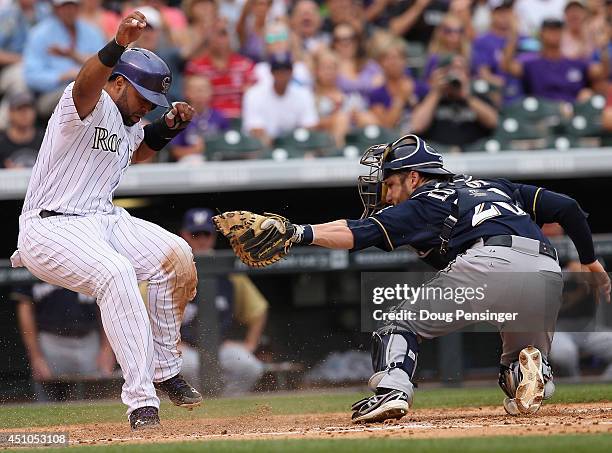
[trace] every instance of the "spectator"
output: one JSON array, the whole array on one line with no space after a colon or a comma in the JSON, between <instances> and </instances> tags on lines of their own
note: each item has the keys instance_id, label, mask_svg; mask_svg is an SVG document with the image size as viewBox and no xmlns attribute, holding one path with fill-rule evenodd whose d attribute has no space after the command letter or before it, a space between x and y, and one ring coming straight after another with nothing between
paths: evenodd
<instances>
[{"instance_id":1,"label":"spectator","mask_svg":"<svg viewBox=\"0 0 612 453\"><path fill-rule=\"evenodd\" d=\"M103 331L95 298L86 296L55 286L43 282L24 287L14 288L12 298L17 301L17 312L18 324L30 364L36 397L40 402L60 398L55 387L44 382L61 375L100 376L110 376L115 368L115 356Z\"/></svg>"},{"instance_id":2,"label":"spectator","mask_svg":"<svg viewBox=\"0 0 612 453\"><path fill-rule=\"evenodd\" d=\"M563 56L570 59L590 59L596 50L595 37L588 28L588 12L583 2L576 0L572 0L567 3L564 10L565 26L561 39L561 51Z\"/></svg>"},{"instance_id":3,"label":"spectator","mask_svg":"<svg viewBox=\"0 0 612 453\"><path fill-rule=\"evenodd\" d=\"M430 140L435 143L460 146L470 144L488 136L497 125L498 115L488 99L481 99L470 92L470 82L467 62L461 57L455 56L448 66L440 67L433 71L430 81L430 90L422 102L415 107L412 117L412 129L415 134L423 135L425 139Z\"/></svg>"},{"instance_id":4,"label":"spectator","mask_svg":"<svg viewBox=\"0 0 612 453\"><path fill-rule=\"evenodd\" d=\"M40 95L36 105L40 115L46 119L50 116L66 86L74 80L85 60L105 45L104 37L98 29L78 18L80 6L79 0L52 0L53 6L53 15L37 24L31 31L24 50L24 67L26 83L31 90Z\"/></svg>"},{"instance_id":5,"label":"spectator","mask_svg":"<svg viewBox=\"0 0 612 453\"><path fill-rule=\"evenodd\" d=\"M49 16L49 9L48 4L34 0L18 0L8 7L0 11L0 95L9 89L14 90L25 89L25 83L23 79L22 68L19 64L22 60L22 56L29 31L36 23Z\"/></svg>"},{"instance_id":6,"label":"spectator","mask_svg":"<svg viewBox=\"0 0 612 453\"><path fill-rule=\"evenodd\" d=\"M497 2L491 2L488 0L475 0L472 5L472 19L471 17L472 27L476 35L486 33L491 26L492 12L495 6L492 6L491 3L499 3ZM514 0L509 0L510 7L511 9Z\"/></svg>"},{"instance_id":7,"label":"spectator","mask_svg":"<svg viewBox=\"0 0 612 453\"><path fill-rule=\"evenodd\" d=\"M115 36L121 20L119 14L113 11L106 9L102 6L103 0L82 0L82 5L80 13L80 17L91 25L100 29L108 40L113 39Z\"/></svg>"},{"instance_id":8,"label":"spectator","mask_svg":"<svg viewBox=\"0 0 612 453\"><path fill-rule=\"evenodd\" d=\"M593 93L588 87L589 81L594 82L600 78L603 72L601 64L595 63L589 64L586 60L565 58L561 52L561 38L564 26L562 21L547 18L542 24L540 35L541 49L539 55L522 62L514 57L517 45L517 31L513 30L505 48L502 60L502 69L514 76L521 79L526 93L538 97L554 100L572 102L583 100L589 97Z\"/></svg>"},{"instance_id":9,"label":"spectator","mask_svg":"<svg viewBox=\"0 0 612 453\"><path fill-rule=\"evenodd\" d=\"M372 91L369 97L370 110L379 125L388 128L401 128L405 130L409 130L409 115L416 102L414 81L406 74L406 45L401 39L388 34L386 39L379 39L378 61L383 70L385 78L384 84Z\"/></svg>"},{"instance_id":10,"label":"spectator","mask_svg":"<svg viewBox=\"0 0 612 453\"><path fill-rule=\"evenodd\" d=\"M339 63L338 56L330 50L322 49L314 55L314 68L316 81L315 86L315 96L317 111L320 121L319 126L334 137L336 147L341 148L345 143L345 137L351 126L363 127L369 124L376 124L376 119L367 110L362 98L358 96L345 94L336 85Z\"/></svg>"},{"instance_id":11,"label":"spectator","mask_svg":"<svg viewBox=\"0 0 612 453\"><path fill-rule=\"evenodd\" d=\"M529 36L536 36L541 27L543 22L551 19L562 20L565 6L568 0L515 0L514 10L519 21L519 31L522 35Z\"/></svg>"},{"instance_id":12,"label":"spectator","mask_svg":"<svg viewBox=\"0 0 612 453\"><path fill-rule=\"evenodd\" d=\"M195 75L185 77L184 86L184 99L196 110L196 114L185 130L171 141L171 154L176 161L184 163L202 163L205 147L204 138L216 135L229 128L229 121L217 110L210 106L212 91L209 81L204 77Z\"/></svg>"},{"instance_id":13,"label":"spectator","mask_svg":"<svg viewBox=\"0 0 612 453\"><path fill-rule=\"evenodd\" d=\"M470 45L471 45L462 22L458 17L451 14L447 14L439 25L435 30L429 48L429 57L424 70L424 78L428 79L435 68L439 65L441 60L451 58L458 55L469 61L470 57Z\"/></svg>"},{"instance_id":14,"label":"spectator","mask_svg":"<svg viewBox=\"0 0 612 453\"><path fill-rule=\"evenodd\" d=\"M15 92L8 95L8 105L9 117L8 126L5 131L0 132L0 167L11 168L29 168L33 167L41 144L44 136L44 131L35 125L36 115L34 99L30 93L21 91L23 92Z\"/></svg>"},{"instance_id":15,"label":"spectator","mask_svg":"<svg viewBox=\"0 0 612 453\"><path fill-rule=\"evenodd\" d=\"M266 324L268 305L267 301L247 276L237 274L220 277L217 281L217 294L215 305L218 311L221 343L218 356L223 375L225 395L234 396L250 391L264 372L264 365L254 354L259 347L261 336ZM181 232L181 236L188 242L196 256L212 252L216 239L216 231L212 221L213 211L208 209L196 208L186 212ZM198 297L186 307L181 333L182 342L179 346L183 355L182 373L189 379L197 382L200 374L199 369L198 344L194 329L197 324L197 305L202 300Z\"/></svg>"},{"instance_id":16,"label":"spectator","mask_svg":"<svg viewBox=\"0 0 612 453\"><path fill-rule=\"evenodd\" d=\"M299 58L303 56L308 56L307 52L302 52L300 48L295 45L292 46L292 36L291 31L284 22L276 21L267 25L265 38L266 40L266 55L271 55L285 53L291 53L294 60L293 68L292 83L296 83L303 86L312 87L313 83L308 63ZM272 84L272 75L269 62L266 60L256 64L254 68L257 84Z\"/></svg>"},{"instance_id":17,"label":"spectator","mask_svg":"<svg viewBox=\"0 0 612 453\"><path fill-rule=\"evenodd\" d=\"M511 25L515 20L512 8L513 0L489 0L488 3L491 8L491 19L489 31L476 38L473 43L472 50L472 73L498 89L502 90L504 101L508 102L516 99L523 94L523 88L520 80L502 71L501 66L501 55L508 39L511 35L512 29ZM527 49L532 40L521 37L518 44L520 49Z\"/></svg>"},{"instance_id":18,"label":"spectator","mask_svg":"<svg viewBox=\"0 0 612 453\"><path fill-rule=\"evenodd\" d=\"M417 42L421 43L425 46L429 43L435 29L442 21L448 11L451 1L447 0L399 0L392 3L387 10L389 19L389 30L393 33L411 42Z\"/></svg>"},{"instance_id":19,"label":"spectator","mask_svg":"<svg viewBox=\"0 0 612 453\"><path fill-rule=\"evenodd\" d=\"M186 73L190 75L200 75L206 77L211 83L213 90L211 106L219 111L228 118L232 119L241 117L242 97L249 86L254 83L255 77L253 69L254 65L251 60L232 51L230 44L229 31L226 20L220 18L215 25L214 32L211 39L208 54L189 61L186 68Z\"/></svg>"},{"instance_id":20,"label":"spectator","mask_svg":"<svg viewBox=\"0 0 612 453\"><path fill-rule=\"evenodd\" d=\"M273 83L269 85L258 85L250 89L245 95L244 102L243 129L269 146L274 139L297 128L316 128L319 122L313 94L310 89L290 83L292 76L292 61L289 54L271 55L270 64L273 77Z\"/></svg>"},{"instance_id":21,"label":"spectator","mask_svg":"<svg viewBox=\"0 0 612 453\"><path fill-rule=\"evenodd\" d=\"M164 60L172 72L172 81L167 96L171 102L180 100L183 92L182 86L183 82L183 69L185 61L178 48L173 46L170 42L164 29L162 16L158 10L150 6L143 6L138 9L146 18L147 24L140 37L134 45L154 52ZM152 121L160 115L155 111L151 111L146 116L147 120Z\"/></svg>"},{"instance_id":22,"label":"spectator","mask_svg":"<svg viewBox=\"0 0 612 453\"><path fill-rule=\"evenodd\" d=\"M316 2L312 0L298 0L295 4L292 11L290 20L291 30L295 33L295 38L299 41L299 45L302 51L313 53L319 50L321 47L329 44L329 39L321 30L322 24L322 20L318 6Z\"/></svg>"},{"instance_id":23,"label":"spectator","mask_svg":"<svg viewBox=\"0 0 612 453\"><path fill-rule=\"evenodd\" d=\"M340 89L347 94L357 93L366 99L372 89L380 85L383 81L383 77L382 70L376 62L368 58L362 36L357 32L355 28L348 24L340 24L335 27L333 31L333 48L340 58L339 75L337 83Z\"/></svg>"},{"instance_id":24,"label":"spectator","mask_svg":"<svg viewBox=\"0 0 612 453\"><path fill-rule=\"evenodd\" d=\"M240 46L240 53L245 56L256 62L261 61L265 59L265 33L266 27L269 22L269 12L272 4L272 0L247 0L244 5L236 29L239 38Z\"/></svg>"},{"instance_id":25,"label":"spectator","mask_svg":"<svg viewBox=\"0 0 612 453\"><path fill-rule=\"evenodd\" d=\"M362 3L357 0L326 0L325 4L327 8L328 15L325 19L322 26L322 30L328 33L332 33L339 24L349 24L354 31L361 36L366 34L365 25L366 27L364 12Z\"/></svg>"},{"instance_id":26,"label":"spectator","mask_svg":"<svg viewBox=\"0 0 612 453\"><path fill-rule=\"evenodd\" d=\"M181 46L181 39L185 30L187 29L187 20L182 10L179 8L168 5L168 0L143 0L138 2L140 4L135 8L128 8L127 11L124 11L125 15L135 9L142 11L142 7L149 7L158 10L161 15L161 20L164 30L166 30L173 46Z\"/></svg>"},{"instance_id":27,"label":"spectator","mask_svg":"<svg viewBox=\"0 0 612 453\"><path fill-rule=\"evenodd\" d=\"M17 0L12 5L0 10L0 96L9 91L15 92L27 89L23 72L22 57L29 31L36 23L49 16L50 12L48 3L32 0ZM7 104L4 100L0 105L0 131L6 127L7 117Z\"/></svg>"},{"instance_id":28,"label":"spectator","mask_svg":"<svg viewBox=\"0 0 612 453\"><path fill-rule=\"evenodd\" d=\"M217 21L219 17L218 5L216 0L188 0L182 3L188 23L187 27L182 34L181 41L181 53L187 59L200 57L206 52L215 28L214 25Z\"/></svg>"},{"instance_id":29,"label":"spectator","mask_svg":"<svg viewBox=\"0 0 612 453\"><path fill-rule=\"evenodd\" d=\"M235 48L239 47L239 43L234 32L237 28L237 25L245 4L247 0L217 0L219 8L219 15L227 21L228 27L231 31L232 46ZM285 0L272 0L272 4L270 14L270 19L275 20L286 16L286 4Z\"/></svg>"}]
</instances>

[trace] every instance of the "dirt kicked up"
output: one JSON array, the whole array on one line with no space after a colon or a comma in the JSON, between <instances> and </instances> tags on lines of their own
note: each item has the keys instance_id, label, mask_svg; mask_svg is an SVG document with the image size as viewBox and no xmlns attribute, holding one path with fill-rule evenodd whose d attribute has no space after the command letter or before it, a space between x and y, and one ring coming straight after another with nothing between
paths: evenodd
<instances>
[{"instance_id":1,"label":"dirt kicked up","mask_svg":"<svg viewBox=\"0 0 612 453\"><path fill-rule=\"evenodd\" d=\"M195 418L187 420L163 420L161 429L131 433L126 423L96 423L61 427L70 434L70 445L117 445L133 443L190 441L188 440L252 440L256 439L325 438L345 439L352 438L447 438L493 436L508 436L603 433L612 433L612 403L581 403L577 404L550 404L545 406L534 416L508 417L502 407L417 409L399 421L377 424L353 425L345 413L283 415L272 415L265 405L260 406L253 413L236 417L212 418ZM45 427L37 427L31 431L44 431Z\"/></svg>"}]
</instances>

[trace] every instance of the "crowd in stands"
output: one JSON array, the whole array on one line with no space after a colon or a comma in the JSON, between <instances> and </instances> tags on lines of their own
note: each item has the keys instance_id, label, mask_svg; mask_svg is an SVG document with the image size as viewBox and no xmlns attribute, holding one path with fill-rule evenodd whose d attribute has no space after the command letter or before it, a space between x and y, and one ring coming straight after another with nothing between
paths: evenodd
<instances>
[{"instance_id":1,"label":"crowd in stands","mask_svg":"<svg viewBox=\"0 0 612 453\"><path fill-rule=\"evenodd\" d=\"M606 145L607 130L612 131L612 97L607 94L612 77L610 27L612 23L612 0L146 0L124 1L82 0L0 0L0 168L30 167L44 127L66 85L74 80L83 62L113 37L122 16L137 8L147 17L147 27L136 44L160 54L174 73L169 98L189 101L198 113L192 124L159 155L159 160L195 163L229 157L221 151L239 147L248 139L261 152L249 153L249 157L279 156L268 152L280 148L288 139L314 143L301 156L340 155L348 145L362 146L356 136L380 137L380 142L407 132L419 133L442 151L556 148ZM161 112L150 113L149 121Z\"/></svg>"}]
</instances>

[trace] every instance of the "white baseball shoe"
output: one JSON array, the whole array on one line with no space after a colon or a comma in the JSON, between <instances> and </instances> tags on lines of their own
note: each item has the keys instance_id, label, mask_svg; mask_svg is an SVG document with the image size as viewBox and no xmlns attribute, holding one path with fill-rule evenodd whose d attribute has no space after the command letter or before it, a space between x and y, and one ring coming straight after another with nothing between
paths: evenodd
<instances>
[{"instance_id":1,"label":"white baseball shoe","mask_svg":"<svg viewBox=\"0 0 612 453\"><path fill-rule=\"evenodd\" d=\"M544 398L545 386L542 368L542 356L540 351L531 345L521 350L519 355L519 359L521 380L517 387L514 402L520 413L527 414L532 414L538 411Z\"/></svg>"},{"instance_id":2,"label":"white baseball shoe","mask_svg":"<svg viewBox=\"0 0 612 453\"><path fill-rule=\"evenodd\" d=\"M409 398L407 394L399 390L393 390L384 394L371 396L358 401L352 405L353 414L352 415L352 423L361 423L382 422L388 419L400 419L407 414L410 406L409 402Z\"/></svg>"}]
</instances>

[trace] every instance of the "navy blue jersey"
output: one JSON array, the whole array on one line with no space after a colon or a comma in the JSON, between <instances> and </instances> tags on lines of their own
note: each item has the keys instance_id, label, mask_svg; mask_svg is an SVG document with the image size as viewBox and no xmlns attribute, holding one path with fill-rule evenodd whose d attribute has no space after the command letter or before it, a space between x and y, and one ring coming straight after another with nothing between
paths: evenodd
<instances>
[{"instance_id":1,"label":"navy blue jersey","mask_svg":"<svg viewBox=\"0 0 612 453\"><path fill-rule=\"evenodd\" d=\"M460 175L449 182L432 181L418 188L409 199L397 205L384 208L366 219L348 222L355 239L354 251L373 246L389 251L402 246L410 246L423 256L434 250L440 249L441 241L440 237L445 220L453 213L457 214L457 220L452 229L445 259L449 261L470 247L480 239L498 235L514 235L548 242L540 228L543 223L558 222L564 227L577 246L582 262L590 262L594 260L591 237L585 215L572 198L534 186L513 183L504 179L477 180L469 176ZM582 248L577 244L582 242Z\"/></svg>"},{"instance_id":2,"label":"navy blue jersey","mask_svg":"<svg viewBox=\"0 0 612 453\"><path fill-rule=\"evenodd\" d=\"M90 297L56 286L45 283L36 283L30 286L24 286L13 288L13 294L31 300L35 308L36 323L38 330L62 336L81 337L99 329L98 318L98 309L95 298Z\"/></svg>"}]
</instances>

